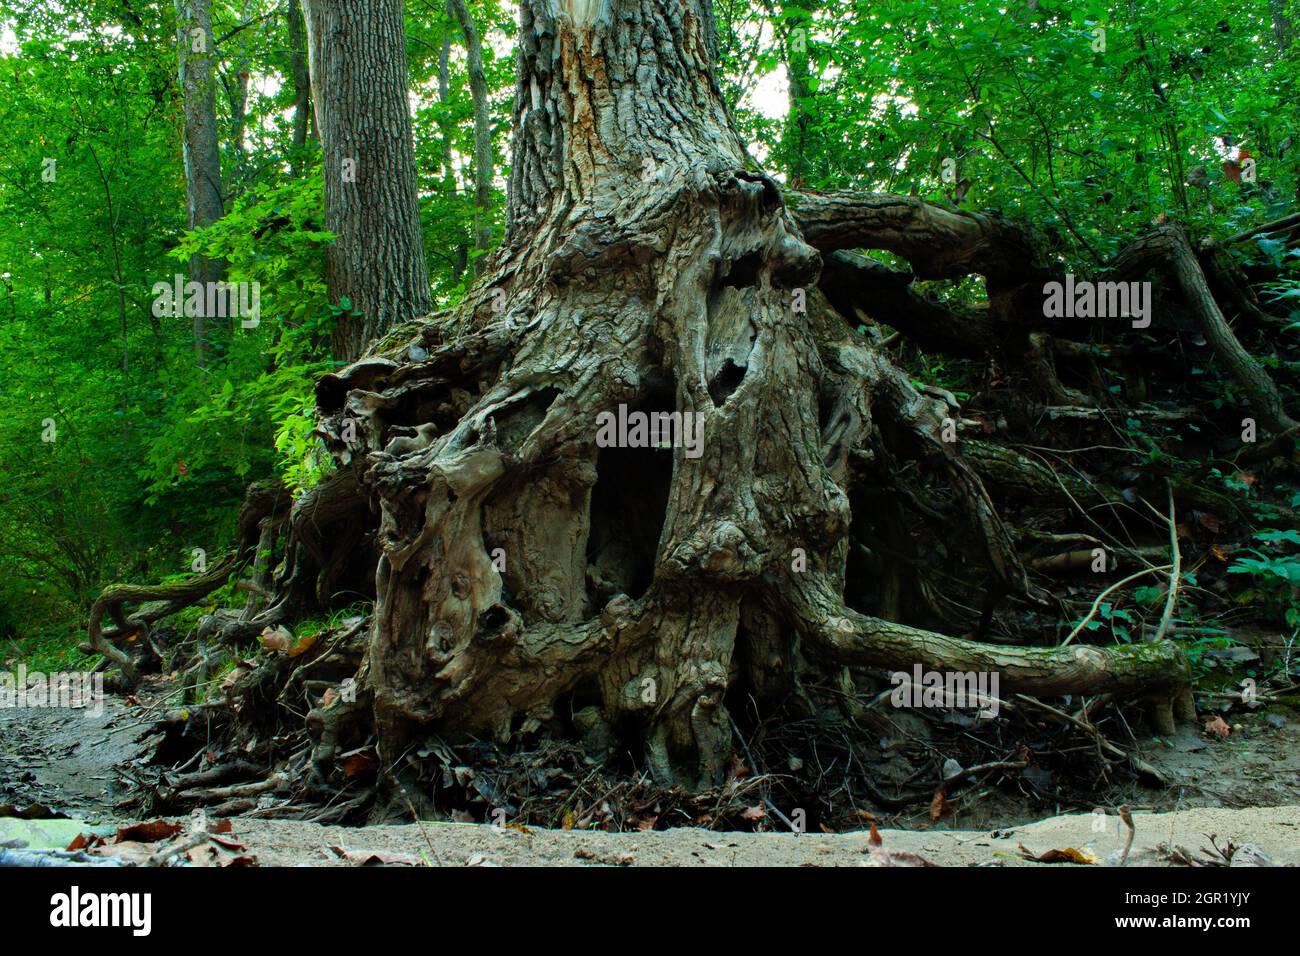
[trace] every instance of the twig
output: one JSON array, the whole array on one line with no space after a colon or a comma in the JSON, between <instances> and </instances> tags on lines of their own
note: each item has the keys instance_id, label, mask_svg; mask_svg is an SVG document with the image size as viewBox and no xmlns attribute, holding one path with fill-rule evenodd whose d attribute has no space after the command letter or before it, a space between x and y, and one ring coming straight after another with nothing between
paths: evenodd
<instances>
[{"instance_id":1,"label":"twig","mask_svg":"<svg viewBox=\"0 0 1300 956\"><path fill-rule=\"evenodd\" d=\"M1173 614L1179 588L1181 569L1181 555L1178 543L1178 536L1172 483L1168 483L1169 518L1168 519L1172 562L1169 579L1169 586L1164 609L1159 625L1152 639L1153 642L1163 640L1172 622Z\"/></svg>"},{"instance_id":2,"label":"twig","mask_svg":"<svg viewBox=\"0 0 1300 956\"><path fill-rule=\"evenodd\" d=\"M1067 646L1085 627L1097 613L1103 600L1110 594L1124 585L1149 573L1171 570L1171 564L1143 569L1134 573L1107 588L1098 595L1089 612L1079 624L1073 629L1060 646Z\"/></svg>"},{"instance_id":3,"label":"twig","mask_svg":"<svg viewBox=\"0 0 1300 956\"><path fill-rule=\"evenodd\" d=\"M1120 817L1127 828L1127 833L1124 845L1122 849L1120 858L1117 865L1121 867L1125 865L1135 836L1135 828L1129 807L1126 805L1120 807L1118 811Z\"/></svg>"}]
</instances>

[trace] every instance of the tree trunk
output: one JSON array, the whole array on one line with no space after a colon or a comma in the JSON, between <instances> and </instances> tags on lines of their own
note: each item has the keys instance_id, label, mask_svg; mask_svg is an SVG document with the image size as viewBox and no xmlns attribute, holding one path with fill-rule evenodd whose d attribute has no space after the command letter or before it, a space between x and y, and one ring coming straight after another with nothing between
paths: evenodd
<instances>
[{"instance_id":1,"label":"tree trunk","mask_svg":"<svg viewBox=\"0 0 1300 956\"><path fill-rule=\"evenodd\" d=\"M305 0L304 5L314 109L322 144L327 228L337 236L327 255L327 279L333 301L347 299L355 315L342 316L333 336L336 357L350 359L359 356L366 345L398 323L430 311L429 278L419 226L417 183L407 92L407 63L401 0L358 3L347 0Z\"/></svg>"},{"instance_id":2,"label":"tree trunk","mask_svg":"<svg viewBox=\"0 0 1300 956\"><path fill-rule=\"evenodd\" d=\"M179 79L184 101L184 162L186 174L188 223L191 229L213 224L225 213L215 105L215 45L209 0L176 0L179 59ZM212 338L218 334L217 325L221 318L204 314L204 297L200 297L198 308L193 318L193 333L197 364L205 367L210 359ZM196 255L191 258L189 265L190 280L203 284L225 280L225 267L222 261Z\"/></svg>"},{"instance_id":3,"label":"tree trunk","mask_svg":"<svg viewBox=\"0 0 1300 956\"><path fill-rule=\"evenodd\" d=\"M294 171L298 171L301 160L299 153L307 142L310 113L310 84L301 0L290 0L286 14L286 19L290 53L291 78L294 97L294 108L292 134L292 141L294 149Z\"/></svg>"},{"instance_id":4,"label":"tree trunk","mask_svg":"<svg viewBox=\"0 0 1300 956\"><path fill-rule=\"evenodd\" d=\"M448 0L448 5L461 27L466 47L469 82L473 106L474 130L475 232L475 248L478 253L475 263L475 276L481 276L487 268L486 252L492 247L492 183L495 171L490 124L487 83L483 67L480 38L465 0Z\"/></svg>"},{"instance_id":5,"label":"tree trunk","mask_svg":"<svg viewBox=\"0 0 1300 956\"><path fill-rule=\"evenodd\" d=\"M458 188L456 174L452 160L455 124L445 109L439 113L440 159L443 188L449 198L456 195ZM449 63L452 38L448 35L443 38L438 61L438 88L439 102L445 107L450 102ZM464 273L468 260L468 245L459 235L454 241L449 237L443 240L452 245L450 252L453 279L458 281Z\"/></svg>"},{"instance_id":6,"label":"tree trunk","mask_svg":"<svg viewBox=\"0 0 1300 956\"><path fill-rule=\"evenodd\" d=\"M447 321L425 322L319 384L320 427L341 467L353 470L379 511L376 601L365 674L384 760L393 764L417 733L508 735L581 710L643 746L646 763L658 779L698 788L720 781L733 746L726 697L777 699L793 686L795 663L998 670L1005 690L1136 689L1187 679L1178 651L1167 643L1136 648L1007 648L947 637L869 617L848 607L843 597L857 486L869 472L891 479L883 437L946 472L963 502L964 532L979 540L997 592L1035 597L977 474L940 434L948 410L854 334L815 288L822 257L804 238L776 183L751 163L730 124L712 69L712 16L702 0L523 0L506 237L488 273ZM671 447L654 447L630 433L609 448L601 414L621 411L684 415ZM982 232L981 256L1003 235L994 222L953 213L954 225ZM346 86L318 81L327 153L337 143L324 100ZM321 25L316 19L313 76L322 77Z\"/></svg>"}]
</instances>

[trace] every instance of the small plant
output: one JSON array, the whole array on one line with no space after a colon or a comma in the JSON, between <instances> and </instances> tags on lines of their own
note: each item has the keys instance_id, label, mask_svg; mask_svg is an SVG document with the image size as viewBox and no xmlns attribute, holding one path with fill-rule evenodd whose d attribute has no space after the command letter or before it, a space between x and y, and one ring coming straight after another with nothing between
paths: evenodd
<instances>
[{"instance_id":1,"label":"small plant","mask_svg":"<svg viewBox=\"0 0 1300 956\"><path fill-rule=\"evenodd\" d=\"M1300 546L1300 532L1293 530L1264 530L1252 536L1263 545L1263 550L1249 549L1249 556L1237 556L1227 573L1251 575L1252 585L1237 598L1239 603L1260 602L1278 622L1294 629L1300 627L1300 556L1294 548L1285 549L1291 553L1280 553L1285 545Z\"/></svg>"}]
</instances>

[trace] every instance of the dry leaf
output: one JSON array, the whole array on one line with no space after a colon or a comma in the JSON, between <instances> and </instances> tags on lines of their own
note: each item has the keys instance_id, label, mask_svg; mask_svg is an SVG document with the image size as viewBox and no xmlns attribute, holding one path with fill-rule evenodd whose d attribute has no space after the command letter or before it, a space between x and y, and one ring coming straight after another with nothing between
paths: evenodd
<instances>
[{"instance_id":1,"label":"dry leaf","mask_svg":"<svg viewBox=\"0 0 1300 956\"><path fill-rule=\"evenodd\" d=\"M265 627L260 637L261 644L269 651L276 651L287 652L294 644L294 639L291 633L281 625L275 628Z\"/></svg>"},{"instance_id":2,"label":"dry leaf","mask_svg":"<svg viewBox=\"0 0 1300 956\"><path fill-rule=\"evenodd\" d=\"M145 843L151 843L170 838L181 831L181 826L160 819L154 821L138 823L119 829L113 841L115 843L136 842Z\"/></svg>"},{"instance_id":3,"label":"dry leaf","mask_svg":"<svg viewBox=\"0 0 1300 956\"><path fill-rule=\"evenodd\" d=\"M877 848L870 851L865 862L866 867L936 867L936 864L915 853L904 851L899 851Z\"/></svg>"},{"instance_id":4,"label":"dry leaf","mask_svg":"<svg viewBox=\"0 0 1300 956\"><path fill-rule=\"evenodd\" d=\"M364 748L344 755L341 759L340 766L345 776L351 778L375 770L379 764L379 760L373 748Z\"/></svg>"},{"instance_id":5,"label":"dry leaf","mask_svg":"<svg viewBox=\"0 0 1300 956\"><path fill-rule=\"evenodd\" d=\"M1216 716L1205 723L1205 733L1210 734L1215 734L1222 738L1226 738L1230 736L1231 732L1231 727L1220 716Z\"/></svg>"},{"instance_id":6,"label":"dry leaf","mask_svg":"<svg viewBox=\"0 0 1300 956\"><path fill-rule=\"evenodd\" d=\"M296 657L310 649L319 640L319 635L308 635L296 639L284 626L278 626L274 628L266 627L263 631L260 638L261 645L269 651L286 653L289 657Z\"/></svg>"},{"instance_id":7,"label":"dry leaf","mask_svg":"<svg viewBox=\"0 0 1300 956\"><path fill-rule=\"evenodd\" d=\"M883 840L874 822L870 824L869 844L875 847L879 847L883 844Z\"/></svg>"},{"instance_id":8,"label":"dry leaf","mask_svg":"<svg viewBox=\"0 0 1300 956\"><path fill-rule=\"evenodd\" d=\"M304 653L316 644L320 635L308 635L300 638L294 646L288 649L287 653L289 657L297 657Z\"/></svg>"},{"instance_id":9,"label":"dry leaf","mask_svg":"<svg viewBox=\"0 0 1300 956\"><path fill-rule=\"evenodd\" d=\"M930 818L932 822L937 821L949 811L950 806L946 798L946 793L944 787L939 787L935 792L930 805Z\"/></svg>"},{"instance_id":10,"label":"dry leaf","mask_svg":"<svg viewBox=\"0 0 1300 956\"><path fill-rule=\"evenodd\" d=\"M1019 848L1024 858L1042 863L1072 863L1090 865L1097 863L1097 857L1087 850L1081 850L1076 848L1052 849L1036 855L1021 844Z\"/></svg>"},{"instance_id":11,"label":"dry leaf","mask_svg":"<svg viewBox=\"0 0 1300 956\"><path fill-rule=\"evenodd\" d=\"M385 865L394 865L417 866L422 865L423 861L416 857L410 855L377 851L351 851L339 846L331 846L330 850L336 854L339 858L356 865L364 866Z\"/></svg>"}]
</instances>

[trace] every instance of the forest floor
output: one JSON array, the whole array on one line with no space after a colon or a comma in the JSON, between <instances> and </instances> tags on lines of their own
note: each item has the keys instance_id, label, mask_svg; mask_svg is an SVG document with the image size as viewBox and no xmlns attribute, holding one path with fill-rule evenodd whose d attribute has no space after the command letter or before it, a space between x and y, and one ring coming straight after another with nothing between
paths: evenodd
<instances>
[{"instance_id":1,"label":"forest floor","mask_svg":"<svg viewBox=\"0 0 1300 956\"><path fill-rule=\"evenodd\" d=\"M890 856L872 855L868 831L842 833L738 832L691 827L626 833L442 822L356 827L325 826L296 820L258 819L253 815L233 819L233 836L260 865L354 865L369 862L456 865L859 865ZM1300 721L1259 713L1235 718L1241 725L1226 739L1184 726L1175 740L1140 740L1140 755L1173 782L1162 790L1131 786L1134 834L1128 865L1173 865L1172 848L1181 847L1200 861L1214 854L1211 836L1218 847L1254 845L1277 863L1300 865ZM161 684L131 699L109 696L99 717L75 710L0 710L0 846L38 845L44 833L56 845L83 822L109 832L135 820L119 807L131 788L131 778L151 760ZM1037 865L1025 855L1076 849L1100 864L1116 863L1128 833L1116 815L1093 816L1083 797L1073 805L1051 807L1004 787L973 807L932 823L926 815L881 817L879 831L884 851L917 855L939 865ZM57 825L34 822L60 818Z\"/></svg>"}]
</instances>

